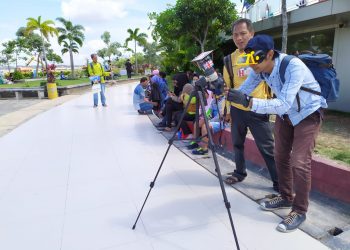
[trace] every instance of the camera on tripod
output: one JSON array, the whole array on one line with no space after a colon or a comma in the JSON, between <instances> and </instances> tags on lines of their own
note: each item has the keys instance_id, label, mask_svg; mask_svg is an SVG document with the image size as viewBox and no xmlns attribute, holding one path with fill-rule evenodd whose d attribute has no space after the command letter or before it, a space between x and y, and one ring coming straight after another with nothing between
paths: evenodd
<instances>
[{"instance_id":1,"label":"camera on tripod","mask_svg":"<svg viewBox=\"0 0 350 250\"><path fill-rule=\"evenodd\" d=\"M213 63L210 55L213 51L212 49L211 51L207 51L202 53L195 57L192 61L196 66L204 72L205 77L201 77L195 82L195 86L203 90L207 89L211 91L216 95L220 95L223 94L224 90L224 81L222 77L218 75L214 68L214 64Z\"/></svg>"}]
</instances>

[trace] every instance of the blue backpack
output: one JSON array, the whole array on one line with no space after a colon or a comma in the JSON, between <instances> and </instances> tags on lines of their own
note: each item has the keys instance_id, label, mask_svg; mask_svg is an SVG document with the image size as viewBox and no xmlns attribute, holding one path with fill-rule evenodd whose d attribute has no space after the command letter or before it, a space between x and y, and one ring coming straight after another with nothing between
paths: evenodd
<instances>
[{"instance_id":1,"label":"blue backpack","mask_svg":"<svg viewBox=\"0 0 350 250\"><path fill-rule=\"evenodd\" d=\"M331 57L326 54L318 54L309 53L305 54L302 54L298 56L310 70L318 83L320 84L321 92L316 91L302 86L300 89L314 94L323 96L328 102L335 102L339 96L339 81L336 77L336 71L333 66ZM282 59L279 71L282 84L284 84L285 80L285 71L290 61L295 56L288 55ZM297 100L300 98L297 94ZM299 108L300 111L300 106L298 102Z\"/></svg>"}]
</instances>

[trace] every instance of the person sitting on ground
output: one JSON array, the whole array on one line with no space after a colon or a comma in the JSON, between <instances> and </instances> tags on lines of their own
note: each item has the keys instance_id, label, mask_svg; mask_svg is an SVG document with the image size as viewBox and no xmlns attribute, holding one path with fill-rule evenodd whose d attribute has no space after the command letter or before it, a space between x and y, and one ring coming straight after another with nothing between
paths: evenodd
<instances>
[{"instance_id":1,"label":"person sitting on ground","mask_svg":"<svg viewBox=\"0 0 350 250\"><path fill-rule=\"evenodd\" d=\"M183 88L184 85L189 82L188 78L186 73L182 72L175 74L172 79L173 81L174 92L169 91L168 94L169 98L167 98L167 99L164 106L160 111L161 112L156 113L157 116L163 120L157 124L157 127L160 128L168 127L168 131L170 127L171 129L171 125L173 118L173 116L174 112L178 112L183 110L183 105L180 99L180 96L182 92Z\"/></svg>"},{"instance_id":2,"label":"person sitting on ground","mask_svg":"<svg viewBox=\"0 0 350 250\"><path fill-rule=\"evenodd\" d=\"M183 88L182 94L180 96L180 100L183 104L184 109L186 107L188 102L190 102L182 121L181 120L180 129L182 131L183 137L188 138L188 136L193 133L192 132L187 123L187 121L193 121L195 120L196 108L196 97L192 97L190 100L190 96L194 89L193 85L189 83L187 83ZM182 112L179 112L175 114L175 118L174 119L176 124L178 124L182 115ZM172 129L167 127L166 126L165 130L169 131Z\"/></svg>"},{"instance_id":3,"label":"person sitting on ground","mask_svg":"<svg viewBox=\"0 0 350 250\"><path fill-rule=\"evenodd\" d=\"M168 91L169 91L167 83L165 79L166 75L167 74L163 72L159 72L159 70L155 70L152 72L154 76L151 79L151 83L157 85L161 96L160 97L160 109L164 106L166 98L167 98Z\"/></svg>"},{"instance_id":4,"label":"person sitting on ground","mask_svg":"<svg viewBox=\"0 0 350 250\"><path fill-rule=\"evenodd\" d=\"M154 106L158 104L155 102L150 101L149 99L145 97L145 90L143 89L147 88L149 82L148 81L147 77L142 77L139 84L135 87L133 95L133 103L134 107L138 112L140 114L148 114L152 112L153 105Z\"/></svg>"},{"instance_id":5,"label":"person sitting on ground","mask_svg":"<svg viewBox=\"0 0 350 250\"><path fill-rule=\"evenodd\" d=\"M217 133L223 130L229 126L229 122L224 120L224 114L225 100L226 100L224 95L217 95L219 96L214 96L214 100L210 103L210 107L205 115L207 116L209 123L209 128L213 134ZM193 141L186 147L189 149L193 149L192 154L199 155L203 155L208 153L208 142L209 140L207 134L207 129L205 125L205 121L203 117L199 119L199 125L200 133L202 137L201 146L195 141ZM193 132L196 136L196 122L194 125L194 130Z\"/></svg>"},{"instance_id":6,"label":"person sitting on ground","mask_svg":"<svg viewBox=\"0 0 350 250\"><path fill-rule=\"evenodd\" d=\"M60 74L60 80L67 80L67 77L65 75L63 71L61 71Z\"/></svg>"}]
</instances>

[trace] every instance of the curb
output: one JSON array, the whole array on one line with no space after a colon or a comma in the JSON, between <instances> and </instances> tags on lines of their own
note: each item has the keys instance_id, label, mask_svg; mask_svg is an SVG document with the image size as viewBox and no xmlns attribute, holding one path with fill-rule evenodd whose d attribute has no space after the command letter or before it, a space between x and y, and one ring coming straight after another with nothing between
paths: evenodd
<instances>
[{"instance_id":1,"label":"curb","mask_svg":"<svg viewBox=\"0 0 350 250\"><path fill-rule=\"evenodd\" d=\"M349 190L350 176L350 168L344 165L342 165L334 161L321 157L317 155L313 155L311 164L312 168L312 189L315 190L332 198L334 198L347 203L350 203L350 194ZM266 165L257 147L253 138L248 135L245 142L245 158L250 161L258 165L266 167ZM223 144L224 148L230 152L233 152L233 148L230 129L225 129L222 133L221 143ZM215 133L214 138L215 143L219 142L219 133Z\"/></svg>"}]
</instances>

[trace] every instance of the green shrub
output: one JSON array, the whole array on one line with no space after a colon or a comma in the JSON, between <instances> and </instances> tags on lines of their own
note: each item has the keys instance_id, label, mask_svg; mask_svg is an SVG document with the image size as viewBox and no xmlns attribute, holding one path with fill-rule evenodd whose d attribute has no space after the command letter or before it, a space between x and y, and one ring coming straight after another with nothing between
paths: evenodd
<instances>
[{"instance_id":1,"label":"green shrub","mask_svg":"<svg viewBox=\"0 0 350 250\"><path fill-rule=\"evenodd\" d=\"M24 79L24 78L23 74L19 71L15 71L13 74L13 80L19 80Z\"/></svg>"}]
</instances>

